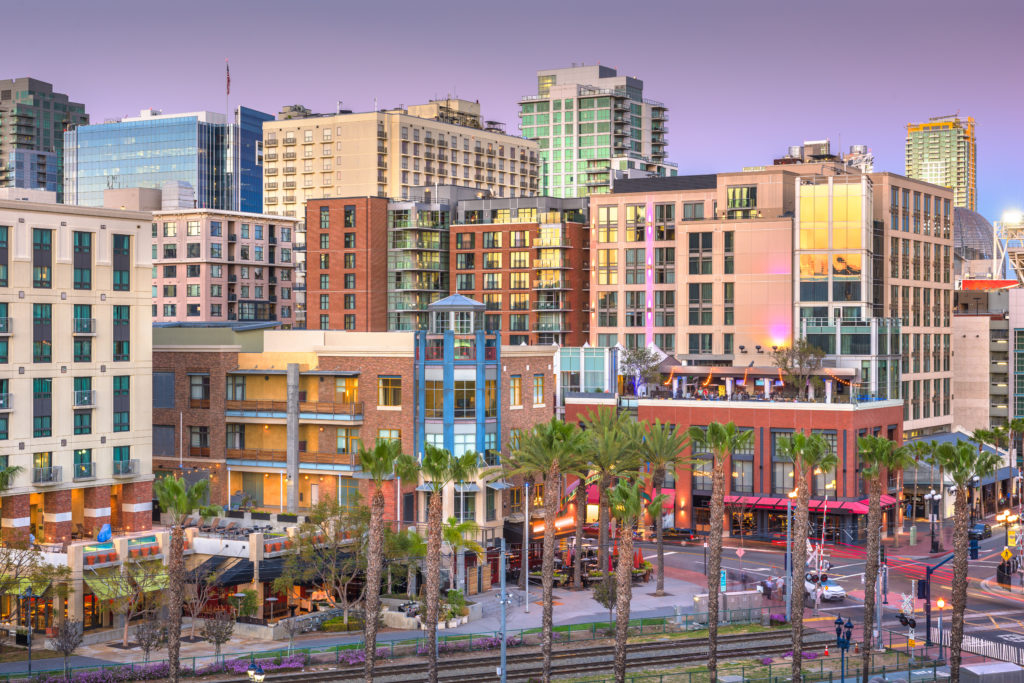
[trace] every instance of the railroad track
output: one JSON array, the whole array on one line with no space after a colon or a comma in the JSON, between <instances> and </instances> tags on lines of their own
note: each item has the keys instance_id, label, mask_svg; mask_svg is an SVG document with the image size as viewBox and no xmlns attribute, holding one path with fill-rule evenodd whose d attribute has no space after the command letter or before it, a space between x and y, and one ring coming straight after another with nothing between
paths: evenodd
<instances>
[{"instance_id":1,"label":"railroad track","mask_svg":"<svg viewBox=\"0 0 1024 683\"><path fill-rule=\"evenodd\" d=\"M627 666L632 669L642 666L674 665L695 662L706 662L708 655L707 640L668 640L631 644L627 653ZM612 669L615 651L611 645L593 645L554 650L552 654L551 674L559 676L584 675ZM439 680L448 683L477 683L496 679L500 656L493 652L482 656L469 655L461 658L443 658L438 662ZM720 638L718 652L720 659L732 656L753 656L748 646L758 643L756 655L770 655L791 651L792 643L788 633L780 633L777 637L773 634L743 634ZM354 666L350 668L300 672L274 675L274 683L338 682L363 680L362 667ZM375 667L374 680L380 683L394 683L427 680L427 664L424 660L405 664L383 664ZM511 649L507 656L507 681L525 681L542 675L541 652L517 652ZM805 638L805 647L820 645L835 640L824 633L810 633Z\"/></svg>"}]
</instances>

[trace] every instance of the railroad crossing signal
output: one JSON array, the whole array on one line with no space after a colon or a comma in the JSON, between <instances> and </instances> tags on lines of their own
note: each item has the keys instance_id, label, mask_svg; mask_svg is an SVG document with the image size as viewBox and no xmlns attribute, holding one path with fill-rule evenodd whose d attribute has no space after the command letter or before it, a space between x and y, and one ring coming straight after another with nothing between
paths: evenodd
<instances>
[{"instance_id":1,"label":"railroad crossing signal","mask_svg":"<svg viewBox=\"0 0 1024 683\"><path fill-rule=\"evenodd\" d=\"M908 645L911 649L916 647L916 640L912 637L908 639Z\"/></svg>"},{"instance_id":2,"label":"railroad crossing signal","mask_svg":"<svg viewBox=\"0 0 1024 683\"><path fill-rule=\"evenodd\" d=\"M1007 546L1003 548L1005 549L1001 552L1001 556L1004 561L1009 561L1012 557L1012 553Z\"/></svg>"},{"instance_id":3,"label":"railroad crossing signal","mask_svg":"<svg viewBox=\"0 0 1024 683\"><path fill-rule=\"evenodd\" d=\"M746 551L742 548L740 548L736 550L736 554L738 558L742 558Z\"/></svg>"}]
</instances>

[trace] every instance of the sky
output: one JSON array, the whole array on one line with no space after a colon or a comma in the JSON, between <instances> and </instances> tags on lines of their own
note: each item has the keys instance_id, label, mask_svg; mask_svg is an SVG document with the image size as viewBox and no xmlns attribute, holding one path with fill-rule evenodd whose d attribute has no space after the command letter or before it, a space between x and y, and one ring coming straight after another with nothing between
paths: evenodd
<instances>
[{"instance_id":1,"label":"sky","mask_svg":"<svg viewBox=\"0 0 1024 683\"><path fill-rule=\"evenodd\" d=\"M730 171L765 164L806 139L831 138L834 147L865 143L876 154L876 170L904 172L905 123L958 112L977 120L979 211L996 221L1006 209L1024 207L1024 141L1022 72L1024 68L1024 0L669 0L487 3L456 0L428 3L405 0L177 1L173 4L132 0L64 1L4 0L3 24L20 30L6 31L0 78L35 76L84 104L94 123L151 107L170 112L225 109L225 58L231 59L231 108L240 104L271 113L296 102L320 112L334 111L340 99L346 109L361 111L413 104L449 94L480 101L484 118L504 121L509 131L518 133L517 98L536 92L536 70L581 64L605 64L644 81L646 96L669 106L668 158L678 164L680 174Z\"/></svg>"}]
</instances>

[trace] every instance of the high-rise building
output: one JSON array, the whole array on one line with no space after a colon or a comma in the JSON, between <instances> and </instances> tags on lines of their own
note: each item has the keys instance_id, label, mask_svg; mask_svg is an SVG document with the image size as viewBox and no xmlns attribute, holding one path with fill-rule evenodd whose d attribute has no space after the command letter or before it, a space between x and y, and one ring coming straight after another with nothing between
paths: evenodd
<instances>
[{"instance_id":1,"label":"high-rise building","mask_svg":"<svg viewBox=\"0 0 1024 683\"><path fill-rule=\"evenodd\" d=\"M69 129L64 136L66 154L64 177L67 203L88 206L103 206L103 190L137 187L162 189L169 183L174 187L190 189L188 205L173 208L205 208L258 213L262 211L262 164L261 125L272 116L240 106L231 124L225 115L206 111L178 114L163 114L158 110L143 110L139 116Z\"/></svg>"},{"instance_id":2,"label":"high-rise building","mask_svg":"<svg viewBox=\"0 0 1024 683\"><path fill-rule=\"evenodd\" d=\"M774 166L746 172L621 181L610 196L591 197L591 343L602 347L655 345L690 366L769 364L771 351L803 337L826 353L832 368L856 370L856 377L834 381L837 393L879 398L903 397L907 433L929 433L951 427L952 193L948 189L888 173L861 174L838 162Z\"/></svg>"},{"instance_id":3,"label":"high-rise building","mask_svg":"<svg viewBox=\"0 0 1024 683\"><path fill-rule=\"evenodd\" d=\"M605 66L574 66L570 68L537 71L538 90L536 94L524 96L520 101L520 126L523 137L538 141L542 166L541 195L558 197L579 197L610 192L614 181L621 178L677 175L677 166L666 161L668 111L665 104L643 97L643 81L636 78L618 75L615 69Z\"/></svg>"},{"instance_id":4,"label":"high-rise building","mask_svg":"<svg viewBox=\"0 0 1024 683\"><path fill-rule=\"evenodd\" d=\"M0 363L5 368L0 383L0 465L23 468L2 496L2 535L5 542L28 542L29 535L59 552L74 538L95 535L105 523L129 532L152 528L151 420L150 216L146 213L0 200Z\"/></svg>"},{"instance_id":5,"label":"high-rise building","mask_svg":"<svg viewBox=\"0 0 1024 683\"><path fill-rule=\"evenodd\" d=\"M173 211L154 211L152 221L153 276L152 313L154 322L180 322L276 321L286 329L294 325L294 238L297 220L278 216L204 209L185 209Z\"/></svg>"},{"instance_id":6,"label":"high-rise building","mask_svg":"<svg viewBox=\"0 0 1024 683\"><path fill-rule=\"evenodd\" d=\"M264 171L264 210L268 213L302 217L306 200L317 198L371 196L406 199L415 186L457 185L504 197L536 195L538 188L538 143L505 134L499 123L481 120L478 103L449 99L400 109L373 112L314 115L296 104L280 114L278 119L263 124L266 167Z\"/></svg>"},{"instance_id":7,"label":"high-rise building","mask_svg":"<svg viewBox=\"0 0 1024 683\"><path fill-rule=\"evenodd\" d=\"M975 122L972 117L962 118L957 115L930 118L926 123L907 123L905 176L953 189L954 205L977 211L977 149L975 131Z\"/></svg>"},{"instance_id":8,"label":"high-rise building","mask_svg":"<svg viewBox=\"0 0 1024 683\"><path fill-rule=\"evenodd\" d=\"M66 94L54 92L51 84L30 77L0 81L0 187L11 187L48 190L57 193L57 202L63 201L64 131L69 127L88 123L89 119L83 104L71 102Z\"/></svg>"}]
</instances>

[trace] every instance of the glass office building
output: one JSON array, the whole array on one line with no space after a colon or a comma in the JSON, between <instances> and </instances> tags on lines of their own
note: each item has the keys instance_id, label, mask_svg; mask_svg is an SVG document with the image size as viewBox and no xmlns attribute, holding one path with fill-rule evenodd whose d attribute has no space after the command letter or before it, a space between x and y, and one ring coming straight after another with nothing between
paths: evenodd
<instances>
[{"instance_id":1,"label":"glass office building","mask_svg":"<svg viewBox=\"0 0 1024 683\"><path fill-rule=\"evenodd\" d=\"M257 212L262 211L262 122L273 117L240 106L234 125L229 125L223 115L210 112L163 115L153 110L144 111L141 116L108 123L80 126L65 132L65 162L64 175L66 203L88 206L103 206L103 190L138 187L161 189L166 182L187 183L194 193L196 207Z\"/></svg>"}]
</instances>

